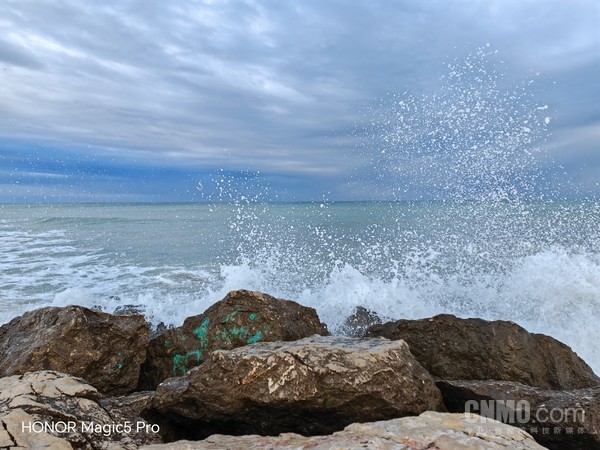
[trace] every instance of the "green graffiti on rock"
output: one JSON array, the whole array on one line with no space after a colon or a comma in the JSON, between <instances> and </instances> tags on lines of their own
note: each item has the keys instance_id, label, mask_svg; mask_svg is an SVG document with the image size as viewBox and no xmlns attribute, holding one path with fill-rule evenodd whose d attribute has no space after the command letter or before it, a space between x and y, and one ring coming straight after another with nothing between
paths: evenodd
<instances>
[{"instance_id":1,"label":"green graffiti on rock","mask_svg":"<svg viewBox=\"0 0 600 450\"><path fill-rule=\"evenodd\" d=\"M239 311L235 311L225 316L218 327L213 334L209 336L209 330L210 318L205 318L200 325L195 328L192 333L199 341L197 349L184 353L178 353L173 356L173 376L177 376L185 374L188 370L202 362L203 355L207 354L216 349L225 348L230 348L234 346L253 344L264 339L266 331L265 327L261 330L256 330L256 327L250 327L243 325L235 325L230 322L234 322L234 318ZM251 313L248 317L253 322L257 317L257 313ZM169 343L165 341L163 346L168 347ZM227 324L232 326L225 326Z\"/></svg>"},{"instance_id":2,"label":"green graffiti on rock","mask_svg":"<svg viewBox=\"0 0 600 450\"><path fill-rule=\"evenodd\" d=\"M123 353L119 352L117 358L117 367L118 369L122 369L124 367L125 359L122 354Z\"/></svg>"},{"instance_id":3,"label":"green graffiti on rock","mask_svg":"<svg viewBox=\"0 0 600 450\"><path fill-rule=\"evenodd\" d=\"M210 320L209 318L205 318L200 326L199 326L193 330L193 334L197 336L197 337L200 341L200 344L201 348L206 349L208 346L208 328Z\"/></svg>"},{"instance_id":4,"label":"green graffiti on rock","mask_svg":"<svg viewBox=\"0 0 600 450\"><path fill-rule=\"evenodd\" d=\"M201 361L202 355L202 351L198 349L188 352L184 354L178 354L174 355L173 360L173 376L184 375L190 368L190 358L195 358L196 365Z\"/></svg>"},{"instance_id":5,"label":"green graffiti on rock","mask_svg":"<svg viewBox=\"0 0 600 450\"><path fill-rule=\"evenodd\" d=\"M261 340L262 336L262 334L260 330L247 340L248 344L253 344Z\"/></svg>"},{"instance_id":6,"label":"green graffiti on rock","mask_svg":"<svg viewBox=\"0 0 600 450\"><path fill-rule=\"evenodd\" d=\"M215 341L220 342L224 344L231 344L235 341L242 341L248 344L252 344L257 342L261 340L263 336L262 332L260 330L255 332L251 331L249 327L243 326L234 326L230 328L225 328L215 334L214 339Z\"/></svg>"},{"instance_id":7,"label":"green graffiti on rock","mask_svg":"<svg viewBox=\"0 0 600 450\"><path fill-rule=\"evenodd\" d=\"M239 311L235 310L225 316L222 321L224 323L234 322L235 320L235 316L239 313L237 312Z\"/></svg>"},{"instance_id":8,"label":"green graffiti on rock","mask_svg":"<svg viewBox=\"0 0 600 450\"><path fill-rule=\"evenodd\" d=\"M173 356L173 375L176 376L185 374L189 369L197 365L201 362L203 353L208 349L209 345L208 329L210 320L209 318L205 318L200 325L193 330L192 334L196 336L200 342L199 343L199 348L185 353L178 353ZM165 341L165 347L168 347L169 344Z\"/></svg>"}]
</instances>

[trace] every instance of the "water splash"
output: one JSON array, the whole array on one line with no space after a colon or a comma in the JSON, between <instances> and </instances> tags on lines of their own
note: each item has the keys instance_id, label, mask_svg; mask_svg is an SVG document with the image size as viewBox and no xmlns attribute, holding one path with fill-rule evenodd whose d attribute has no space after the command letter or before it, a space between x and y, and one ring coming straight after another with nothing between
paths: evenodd
<instances>
[{"instance_id":1,"label":"water splash","mask_svg":"<svg viewBox=\"0 0 600 450\"><path fill-rule=\"evenodd\" d=\"M600 367L600 354L591 343L600 337L592 322L600 318L600 256L599 207L597 202L562 202L553 173L559 169L546 154L552 120L549 106L536 97L535 78L513 84L505 76L497 52L486 46L463 58L450 62L437 90L423 94L391 94L370 112L370 125L360 133L370 135L365 152L375 155L372 173L377 175L373 189L384 189L380 197L392 196L395 202L330 206L325 203L297 209L312 216L310 228L301 228L292 209L279 216L274 205L263 211L262 222L255 213L238 231L249 237L238 248L238 260L224 272L224 280L236 279L247 286L299 300L316 308L334 331L355 306L367 306L386 318L423 317L442 312L493 319L513 320L536 332L551 334L576 347L596 368ZM352 229L352 215L361 215L364 227ZM246 213L264 205L243 204Z\"/></svg>"},{"instance_id":2,"label":"water splash","mask_svg":"<svg viewBox=\"0 0 600 450\"><path fill-rule=\"evenodd\" d=\"M535 78L511 86L503 74L503 63L489 47L482 47L467 56L447 63L447 71L435 91L420 95L407 93L391 94L369 113L371 117L369 151L376 149L377 157L374 162L380 181L398 200L406 198L461 201L470 200L514 200L542 198L549 182L549 173L542 169L542 162L546 157L544 147L549 137L549 106L537 99L534 90Z\"/></svg>"}]
</instances>

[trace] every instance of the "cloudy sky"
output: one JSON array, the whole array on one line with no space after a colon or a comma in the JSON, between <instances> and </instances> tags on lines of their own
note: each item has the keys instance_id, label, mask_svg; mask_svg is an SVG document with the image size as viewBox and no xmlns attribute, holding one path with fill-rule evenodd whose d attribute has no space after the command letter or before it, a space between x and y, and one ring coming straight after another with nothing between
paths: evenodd
<instances>
[{"instance_id":1,"label":"cloudy sky","mask_svg":"<svg viewBox=\"0 0 600 450\"><path fill-rule=\"evenodd\" d=\"M596 0L345 0L257 0L151 1L1 0L0 5L0 202L103 201L195 201L215 199L218 188L231 183L244 190L269 188L267 198L285 200L344 200L435 196L458 186L439 187L441 175L477 161L476 170L456 179L470 180L478 174L523 164L520 156L534 154L529 172L544 173L561 196L600 197L600 2ZM482 118L458 121L453 104L474 104L473 96L487 105ZM479 90L480 73L494 73ZM474 122L482 132L465 132ZM403 113L411 116L410 125L403 125ZM444 108L442 117L430 112ZM456 133L452 139L438 135Z\"/></svg>"}]
</instances>

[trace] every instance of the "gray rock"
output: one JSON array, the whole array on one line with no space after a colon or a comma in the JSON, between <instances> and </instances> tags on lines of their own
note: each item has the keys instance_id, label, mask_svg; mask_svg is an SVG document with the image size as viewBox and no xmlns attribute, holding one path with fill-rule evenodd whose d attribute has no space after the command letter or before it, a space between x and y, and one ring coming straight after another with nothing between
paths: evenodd
<instances>
[{"instance_id":1,"label":"gray rock","mask_svg":"<svg viewBox=\"0 0 600 450\"><path fill-rule=\"evenodd\" d=\"M544 448L535 442L530 435L518 429L493 420L476 418L471 415L426 412L417 417L408 417L386 421L353 424L340 431L327 436L317 436L309 437L288 433L275 437L268 437L255 435L247 436L236 436L214 435L202 441L197 442L183 441L166 444L141 447L148 450L206 450L229 449L263 449L296 450L303 449L326 450L340 449L353 450L363 449L400 450L432 449L441 450L540 450Z\"/></svg>"},{"instance_id":2,"label":"gray rock","mask_svg":"<svg viewBox=\"0 0 600 450\"><path fill-rule=\"evenodd\" d=\"M116 307L112 314L118 316L128 315L135 314L143 314L146 309L144 305L139 305L127 304L125 305L121 305Z\"/></svg>"},{"instance_id":3,"label":"gray rock","mask_svg":"<svg viewBox=\"0 0 600 450\"><path fill-rule=\"evenodd\" d=\"M513 382L499 381L464 381L439 381L438 385L443 393L445 402L451 412L473 412L517 426L530 433L537 442L551 449L569 450L600 449L600 387L569 391L545 390Z\"/></svg>"},{"instance_id":4,"label":"gray rock","mask_svg":"<svg viewBox=\"0 0 600 450\"><path fill-rule=\"evenodd\" d=\"M162 442L158 433L146 433L148 425L142 418L128 416L121 411L103 408L100 404L101 395L97 390L82 379L51 371L42 371L0 378L0 448L37 448L68 449L75 448L87 450L98 449L135 449L142 445ZM131 431L125 426L131 423ZM137 431L138 425L144 431Z\"/></svg>"},{"instance_id":5,"label":"gray rock","mask_svg":"<svg viewBox=\"0 0 600 450\"><path fill-rule=\"evenodd\" d=\"M445 410L440 393L431 377L414 358L403 341L390 341L383 339L360 339L314 336L293 342L260 343L231 350L213 352L203 364L191 370L182 377L168 379L158 386L150 413L172 421L186 429L192 439L202 438L217 432L232 434L274 434L290 431L305 434L328 433L339 430L353 422L379 420L418 414L427 410Z\"/></svg>"},{"instance_id":6,"label":"gray rock","mask_svg":"<svg viewBox=\"0 0 600 450\"><path fill-rule=\"evenodd\" d=\"M506 321L487 321L480 319L463 319L445 314L426 319L418 320L401 320L371 327L366 336L406 340L414 356L433 376L450 380L498 380L513 381L546 389L577 389L591 387L600 385L600 379L582 359L566 345L548 336L530 333L515 323Z\"/></svg>"},{"instance_id":7,"label":"gray rock","mask_svg":"<svg viewBox=\"0 0 600 450\"><path fill-rule=\"evenodd\" d=\"M353 314L346 318L339 330L339 333L344 336L351 337L363 337L371 326L383 323L381 319L375 312L360 306L355 308Z\"/></svg>"},{"instance_id":8,"label":"gray rock","mask_svg":"<svg viewBox=\"0 0 600 450\"><path fill-rule=\"evenodd\" d=\"M147 360L142 370L140 389L151 390L166 378L183 375L190 369L202 363L212 351L220 349L231 349L257 342L274 341L291 341L317 334L325 335L329 334L325 325L320 322L315 310L289 300L279 299L263 293L244 290L231 291L226 297L213 305L202 314L186 318L182 326L168 330L151 340L148 350Z\"/></svg>"},{"instance_id":9,"label":"gray rock","mask_svg":"<svg viewBox=\"0 0 600 450\"><path fill-rule=\"evenodd\" d=\"M101 391L113 395L125 394L134 390L138 384L140 368L145 359L148 340L149 325L141 315L116 316L78 306L68 306L63 308L48 307L25 313L0 327L0 376L8 376L32 371L53 370L66 373L83 378Z\"/></svg>"},{"instance_id":10,"label":"gray rock","mask_svg":"<svg viewBox=\"0 0 600 450\"><path fill-rule=\"evenodd\" d=\"M159 337L163 334L168 330L174 328L173 326L168 326L163 323L165 322L160 322L155 326L151 328L149 337L150 341L154 340L155 338Z\"/></svg>"}]
</instances>

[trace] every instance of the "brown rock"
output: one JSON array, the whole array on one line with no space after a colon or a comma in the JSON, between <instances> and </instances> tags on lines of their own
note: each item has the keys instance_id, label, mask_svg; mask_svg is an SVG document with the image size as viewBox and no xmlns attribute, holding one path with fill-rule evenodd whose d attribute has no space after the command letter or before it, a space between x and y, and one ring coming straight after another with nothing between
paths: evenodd
<instances>
[{"instance_id":1,"label":"brown rock","mask_svg":"<svg viewBox=\"0 0 600 450\"><path fill-rule=\"evenodd\" d=\"M155 391L144 391L142 392L136 392L126 396L114 397L105 397L100 399L99 404L112 415L127 417L134 419L141 418L141 412L149 407Z\"/></svg>"},{"instance_id":2,"label":"brown rock","mask_svg":"<svg viewBox=\"0 0 600 450\"><path fill-rule=\"evenodd\" d=\"M596 386L600 385L600 379L582 359L566 345L548 336L530 333L515 323L506 321L487 321L480 319L461 319L451 315L439 315L432 318L419 320L401 320L371 327L366 336L405 340L414 356L433 376L450 380L502 380L518 382L547 389L576 389Z\"/></svg>"},{"instance_id":3,"label":"brown rock","mask_svg":"<svg viewBox=\"0 0 600 450\"><path fill-rule=\"evenodd\" d=\"M260 343L231 350L213 352L203 364L189 371L185 376L166 380L158 388L150 412L174 421L188 431L180 436L202 438L217 432L232 434L248 433L273 434L290 431L306 434L328 433L339 430L352 422L379 420L418 414L426 410L444 410L440 394L429 374L422 368L410 353L405 342L380 339L363 340L350 338L314 336L293 342Z\"/></svg>"},{"instance_id":4,"label":"brown rock","mask_svg":"<svg viewBox=\"0 0 600 450\"><path fill-rule=\"evenodd\" d=\"M530 435L518 429L490 419L475 422L463 414L454 414L431 412L425 412L417 417L410 417L370 423L353 424L340 431L328 436L319 436L307 437L296 434L288 433L275 437L269 436L237 436L214 435L202 441L196 442L184 441L141 447L148 450L206 450L229 449L268 449L291 450L303 449L326 450L340 449L351 450L367 449L398 450L434 449L439 450L507 450L540 450L544 448L537 444Z\"/></svg>"},{"instance_id":5,"label":"brown rock","mask_svg":"<svg viewBox=\"0 0 600 450\"><path fill-rule=\"evenodd\" d=\"M455 380L457 381L441 381L437 383L443 393L445 402L451 412L473 412L521 428L532 435L537 442L550 449L572 450L600 449L600 387L568 391L546 390L514 382L494 381Z\"/></svg>"},{"instance_id":6,"label":"brown rock","mask_svg":"<svg viewBox=\"0 0 600 450\"><path fill-rule=\"evenodd\" d=\"M231 349L261 341L292 341L316 334L327 335L327 328L320 321L314 309L302 306L292 301L275 298L263 293L244 290L231 291L226 297L209 308L201 315L188 317L181 327L170 329L152 340L149 346L147 360L143 367L140 389L153 389L166 378L184 375L188 370L204 361L211 352L218 349Z\"/></svg>"},{"instance_id":7,"label":"brown rock","mask_svg":"<svg viewBox=\"0 0 600 450\"><path fill-rule=\"evenodd\" d=\"M158 443L162 442L157 433L147 433L146 428L149 424L139 417L127 416L116 410L110 411L100 405L101 394L97 390L82 379L51 371L42 371L0 378L0 447L5 448L35 448L46 447L56 449L68 449L75 448L87 450L112 448L127 449L137 449L140 445Z\"/></svg>"},{"instance_id":8,"label":"brown rock","mask_svg":"<svg viewBox=\"0 0 600 450\"><path fill-rule=\"evenodd\" d=\"M53 307L42 308L25 314L0 327L0 377L40 370L53 370L66 373L83 378L103 392L116 395L133 391L138 383L140 368L145 359L148 339L149 325L140 314L116 316L78 306L68 306L63 308Z\"/></svg>"}]
</instances>

